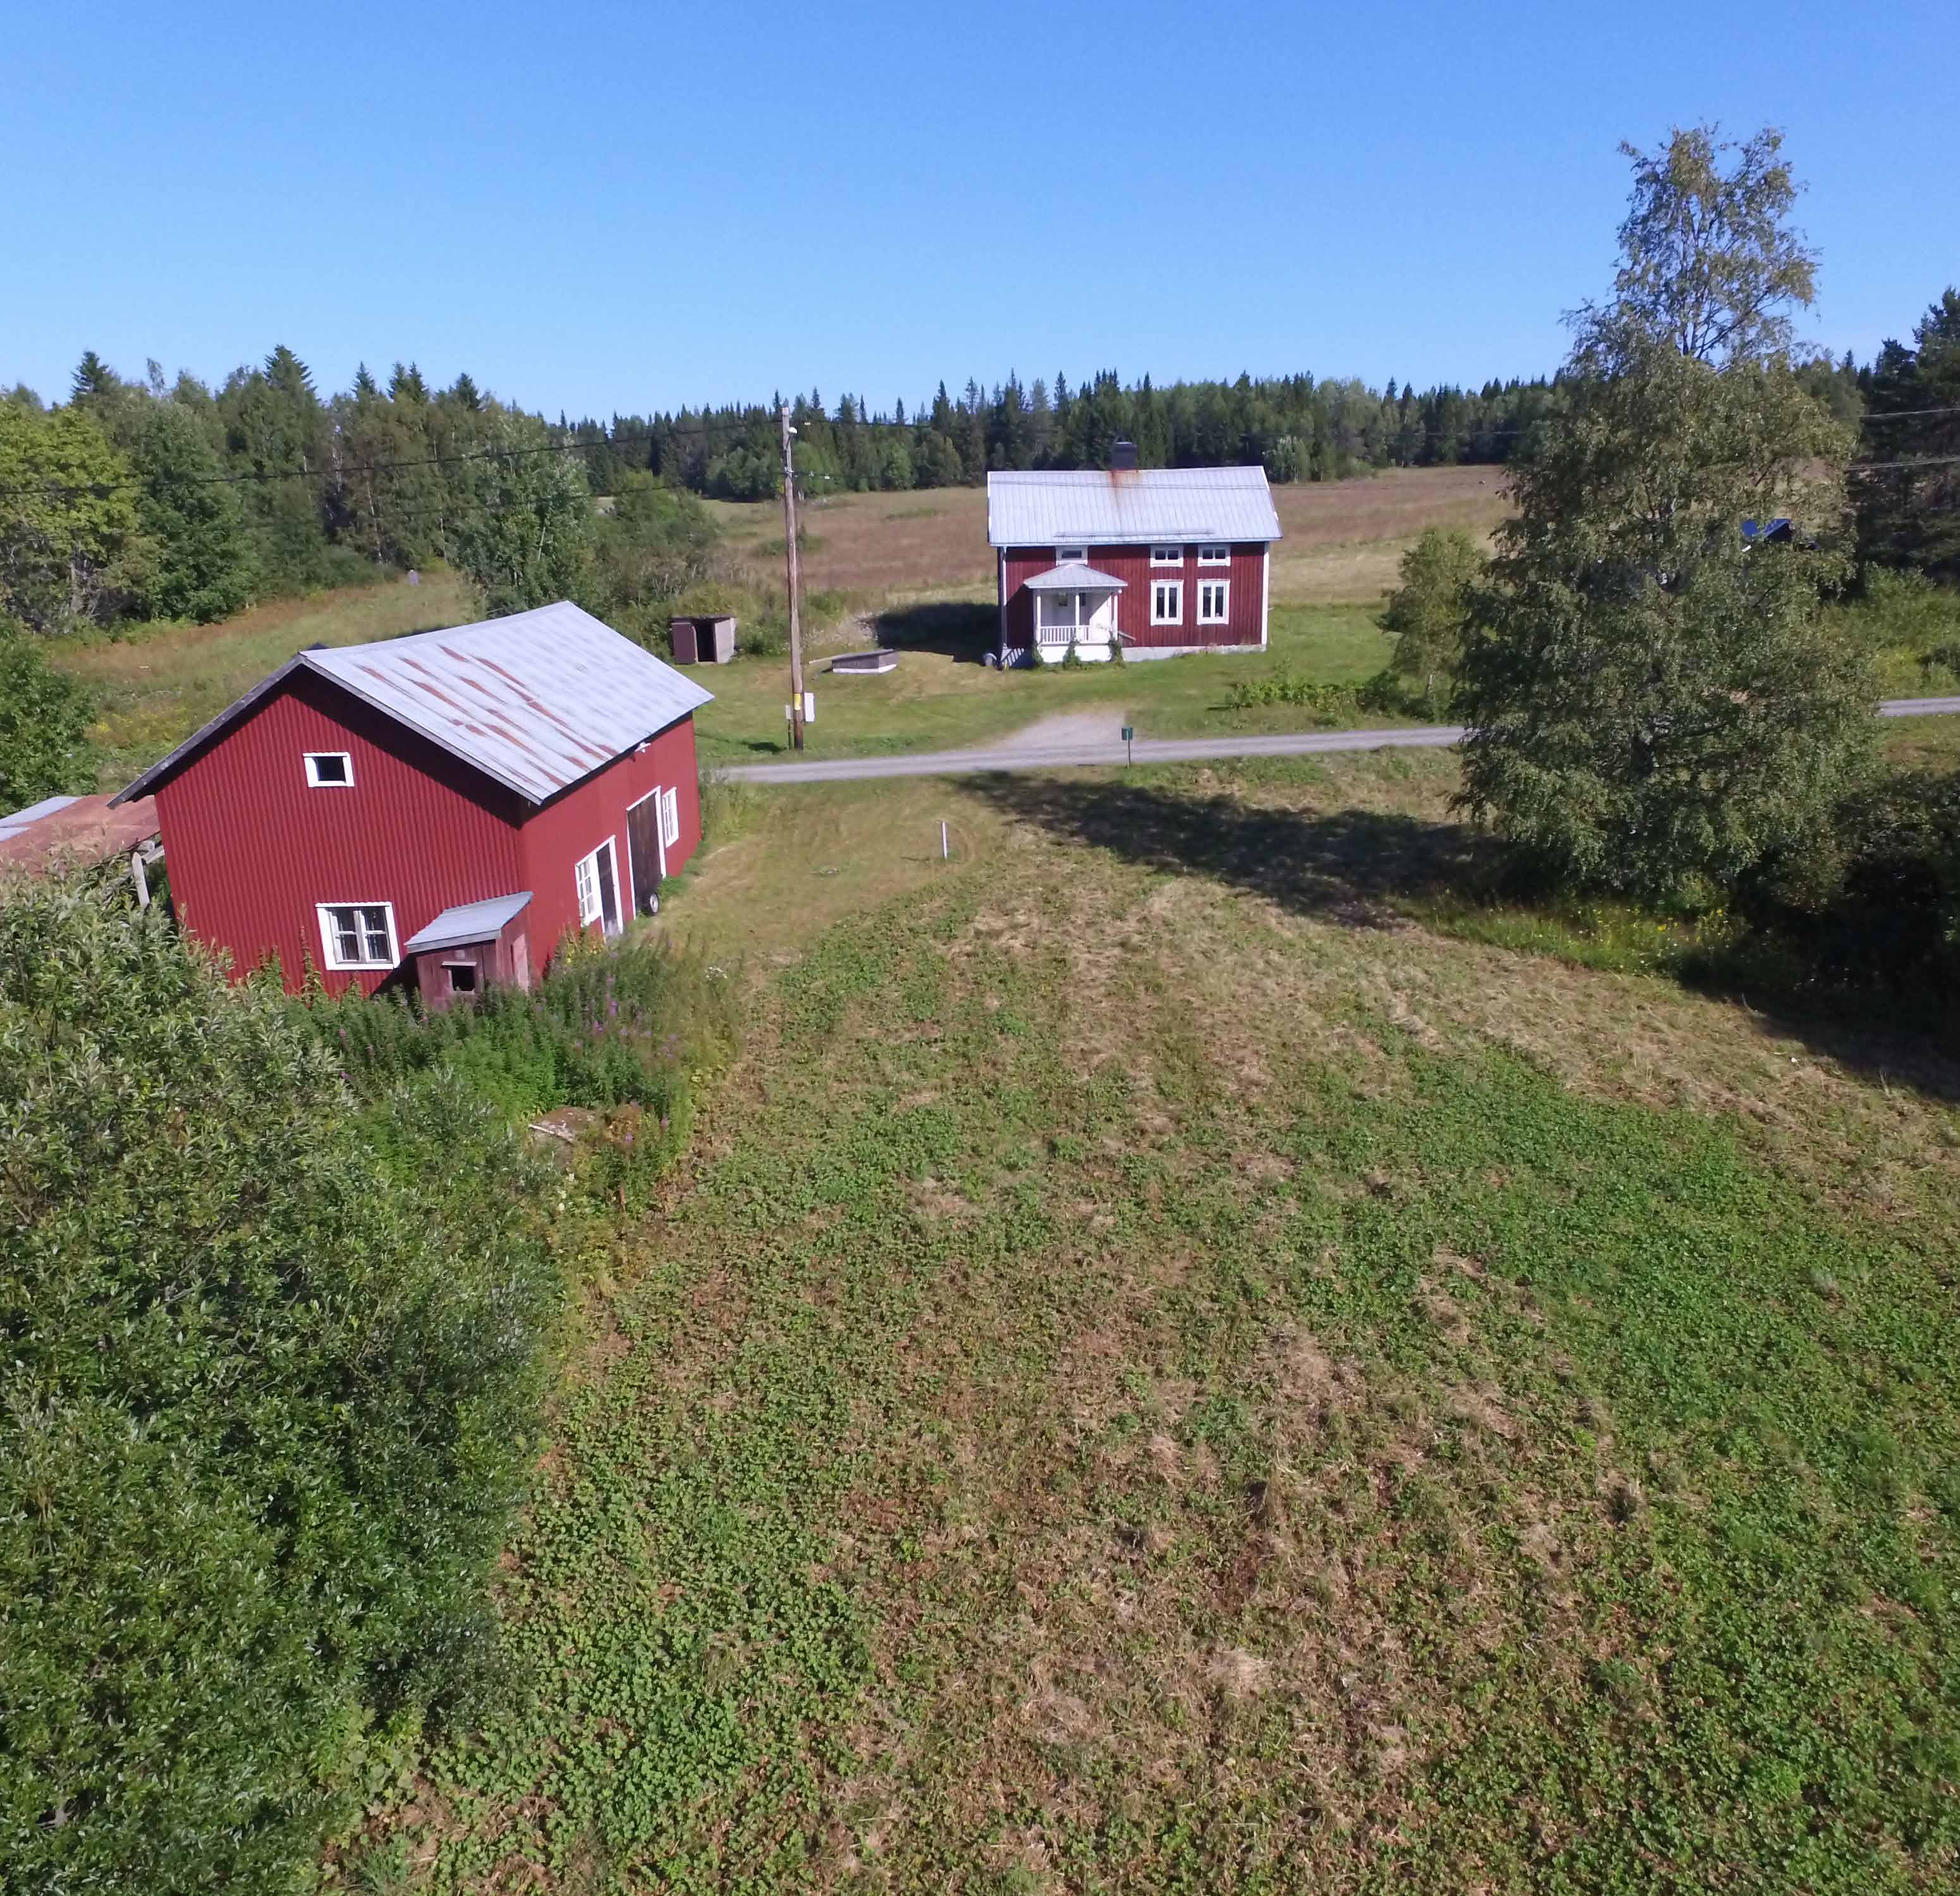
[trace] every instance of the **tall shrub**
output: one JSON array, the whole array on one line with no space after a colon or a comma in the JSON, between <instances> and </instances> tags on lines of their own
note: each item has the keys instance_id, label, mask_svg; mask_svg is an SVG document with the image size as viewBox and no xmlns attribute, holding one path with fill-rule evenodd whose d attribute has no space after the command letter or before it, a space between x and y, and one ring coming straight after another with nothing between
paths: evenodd
<instances>
[{"instance_id":1,"label":"tall shrub","mask_svg":"<svg viewBox=\"0 0 1960 1896\"><path fill-rule=\"evenodd\" d=\"M276 994L230 988L151 911L138 917L105 889L40 883L0 894L0 1856L8 1888L180 1891L285 1887L346 1806L364 1748L469 1678L487 1651L486 1581L536 1443L542 1341L555 1292L514 1188L523 1163L505 1131L440 1077L364 1110L389 1116L388 1137L371 1140L328 1051Z\"/></svg>"},{"instance_id":2,"label":"tall shrub","mask_svg":"<svg viewBox=\"0 0 1960 1896\"><path fill-rule=\"evenodd\" d=\"M1797 851L1828 830L1834 810L1867 772L1876 745L1873 682L1861 655L1840 636L1822 605L1847 571L1837 548L1849 433L1806 389L1792 364L1787 306L1811 300L1812 258L1783 223L1796 189L1771 132L1729 152L1707 129L1677 132L1659 154L1638 154L1615 303L1580 313L1559 411L1511 480L1517 514L1500 530L1492 584L1475 593L1456 706L1466 724L1464 802L1536 857L1559 881L1657 898L1733 886L1760 861ZM1783 515L1800 523L1792 544L1754 542L1744 524Z\"/></svg>"}]
</instances>

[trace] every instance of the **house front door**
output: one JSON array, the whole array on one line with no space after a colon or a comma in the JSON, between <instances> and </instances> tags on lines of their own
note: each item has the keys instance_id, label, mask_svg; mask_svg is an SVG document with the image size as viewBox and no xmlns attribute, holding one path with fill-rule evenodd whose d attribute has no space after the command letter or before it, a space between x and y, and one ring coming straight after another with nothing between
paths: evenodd
<instances>
[{"instance_id":1,"label":"house front door","mask_svg":"<svg viewBox=\"0 0 1960 1896\"><path fill-rule=\"evenodd\" d=\"M630 807L627 813L628 850L631 866L633 906L636 915L648 915L657 911L659 885L665 873L664 849L660 833L660 792L657 790Z\"/></svg>"}]
</instances>

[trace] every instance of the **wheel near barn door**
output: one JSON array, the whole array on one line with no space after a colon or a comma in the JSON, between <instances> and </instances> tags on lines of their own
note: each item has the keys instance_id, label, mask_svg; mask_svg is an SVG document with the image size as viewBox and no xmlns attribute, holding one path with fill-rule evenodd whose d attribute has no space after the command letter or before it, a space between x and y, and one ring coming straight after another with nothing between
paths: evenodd
<instances>
[{"instance_id":1,"label":"wheel near barn door","mask_svg":"<svg viewBox=\"0 0 1960 1896\"><path fill-rule=\"evenodd\" d=\"M657 912L659 886L665 874L664 845L661 837L660 792L657 789L628 809L628 836L634 910L637 915L645 915Z\"/></svg>"}]
</instances>

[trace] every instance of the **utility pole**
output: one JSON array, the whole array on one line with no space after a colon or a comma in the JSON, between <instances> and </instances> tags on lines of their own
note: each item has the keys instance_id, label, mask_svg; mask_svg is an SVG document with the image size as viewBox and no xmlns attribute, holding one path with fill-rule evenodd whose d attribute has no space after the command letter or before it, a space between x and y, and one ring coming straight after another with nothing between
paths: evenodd
<instances>
[{"instance_id":1,"label":"utility pole","mask_svg":"<svg viewBox=\"0 0 1960 1896\"><path fill-rule=\"evenodd\" d=\"M782 472L788 601L791 740L794 750L804 749L804 701L800 612L800 561L793 457L794 430L791 423L791 409L786 402L780 409L782 456Z\"/></svg>"}]
</instances>

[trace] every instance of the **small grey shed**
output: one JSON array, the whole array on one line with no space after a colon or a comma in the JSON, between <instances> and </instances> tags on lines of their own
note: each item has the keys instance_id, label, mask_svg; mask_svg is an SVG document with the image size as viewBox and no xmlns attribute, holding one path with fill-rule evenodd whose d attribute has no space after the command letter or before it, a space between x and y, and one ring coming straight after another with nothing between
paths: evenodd
<instances>
[{"instance_id":1,"label":"small grey shed","mask_svg":"<svg viewBox=\"0 0 1960 1896\"><path fill-rule=\"evenodd\" d=\"M735 616L725 615L677 616L670 619L670 632L674 662L684 666L704 663L727 663L735 655L737 621Z\"/></svg>"}]
</instances>

